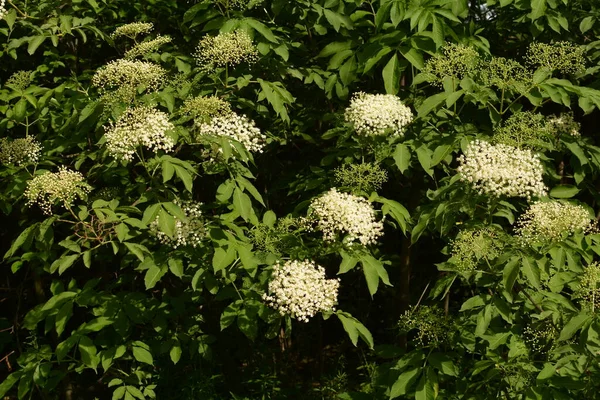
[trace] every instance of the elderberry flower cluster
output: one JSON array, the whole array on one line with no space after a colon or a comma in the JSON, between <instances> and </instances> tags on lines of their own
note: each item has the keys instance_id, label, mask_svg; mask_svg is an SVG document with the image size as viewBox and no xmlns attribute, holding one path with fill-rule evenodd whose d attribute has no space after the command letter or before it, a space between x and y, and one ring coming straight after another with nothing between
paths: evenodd
<instances>
[{"instance_id":1,"label":"elderberry flower cluster","mask_svg":"<svg viewBox=\"0 0 600 400\"><path fill-rule=\"evenodd\" d=\"M171 151L175 144L174 140L165 133L173 129L174 125L170 122L167 114L149 106L140 106L127 109L118 119L115 123L105 127L105 135L108 151L114 158L131 161L138 146L142 146L147 148L154 152L160 150Z\"/></svg>"},{"instance_id":2,"label":"elderberry flower cluster","mask_svg":"<svg viewBox=\"0 0 600 400\"><path fill-rule=\"evenodd\" d=\"M32 71L19 71L14 73L10 76L6 82L6 85L11 87L16 90L20 91L24 90L28 87L31 82L32 78Z\"/></svg>"},{"instance_id":3,"label":"elderberry flower cluster","mask_svg":"<svg viewBox=\"0 0 600 400\"><path fill-rule=\"evenodd\" d=\"M398 325L402 333L407 333L411 331L416 331L416 339L420 346L429 346L436 347L448 341L452 326L451 322L444 314L443 310L435 306L420 306L412 307L399 317Z\"/></svg>"},{"instance_id":4,"label":"elderberry flower cluster","mask_svg":"<svg viewBox=\"0 0 600 400\"><path fill-rule=\"evenodd\" d=\"M124 59L133 59L140 56L146 56L156 51L163 45L172 41L172 37L159 35L154 39L139 43L127 51L124 55Z\"/></svg>"},{"instance_id":5,"label":"elderberry flower cluster","mask_svg":"<svg viewBox=\"0 0 600 400\"><path fill-rule=\"evenodd\" d=\"M200 41L198 46L194 55L198 65L205 71L212 71L217 68L227 66L231 67L245 62L250 64L256 62L258 58L258 52L252 41L251 37L244 30L239 30L234 32L222 33L216 36L206 36Z\"/></svg>"},{"instance_id":6,"label":"elderberry flower cluster","mask_svg":"<svg viewBox=\"0 0 600 400\"><path fill-rule=\"evenodd\" d=\"M149 90L156 90L163 81L166 76L166 70L160 66L150 62L134 60L121 59L110 62L97 71L92 78L92 84L99 88L100 93L108 90L124 88L135 89L141 85L145 86Z\"/></svg>"},{"instance_id":7,"label":"elderberry flower cluster","mask_svg":"<svg viewBox=\"0 0 600 400\"><path fill-rule=\"evenodd\" d=\"M546 68L552 71L559 71L564 74L577 74L585 69L584 47L565 41L548 44L537 42L530 44L527 54L527 62L532 65Z\"/></svg>"},{"instance_id":8,"label":"elderberry flower cluster","mask_svg":"<svg viewBox=\"0 0 600 400\"><path fill-rule=\"evenodd\" d=\"M370 203L366 199L351 194L339 192L334 187L328 192L312 201L310 205L308 220L316 222L318 230L322 232L325 241L332 242L336 240L338 234L346 234L344 241L350 244L358 240L362 245L374 244L383 232L383 221L376 221L375 211Z\"/></svg>"},{"instance_id":9,"label":"elderberry flower cluster","mask_svg":"<svg viewBox=\"0 0 600 400\"><path fill-rule=\"evenodd\" d=\"M335 170L335 180L340 186L352 189L360 192L364 191L369 193L376 190L380 189L383 184L388 180L387 172L378 165L373 163L362 163L360 164L346 164L340 167Z\"/></svg>"},{"instance_id":10,"label":"elderberry flower cluster","mask_svg":"<svg viewBox=\"0 0 600 400\"><path fill-rule=\"evenodd\" d=\"M598 308L600 308L600 263L595 262L585 267L583 274L581 276L579 284L576 288L574 297L581 299L584 307L589 309L593 312Z\"/></svg>"},{"instance_id":11,"label":"elderberry flower cluster","mask_svg":"<svg viewBox=\"0 0 600 400\"><path fill-rule=\"evenodd\" d=\"M576 137L582 136L580 132L581 126L579 122L575 121L572 111L568 113L562 113L557 116L555 115L547 118L546 124L548 131L553 133L557 136L566 135Z\"/></svg>"},{"instance_id":12,"label":"elderberry flower cluster","mask_svg":"<svg viewBox=\"0 0 600 400\"><path fill-rule=\"evenodd\" d=\"M496 197L504 196L513 197L524 197L528 199L545 196L547 189L543 181L543 166L538 156L529 149L520 149L504 144L493 144L480 140L475 140L469 144L463 155L459 156L458 160L460 164L457 169L461 180L468 183L481 194L485 194Z\"/></svg>"},{"instance_id":13,"label":"elderberry flower cluster","mask_svg":"<svg viewBox=\"0 0 600 400\"><path fill-rule=\"evenodd\" d=\"M28 164L34 164L38 162L42 148L40 143L31 136L26 136L25 138L21 138L10 141L6 138L0 138L0 163L7 165L15 165L20 166Z\"/></svg>"},{"instance_id":14,"label":"elderberry flower cluster","mask_svg":"<svg viewBox=\"0 0 600 400\"><path fill-rule=\"evenodd\" d=\"M266 144L266 137L255 124L254 122L243 115L239 115L232 113L225 115L220 115L213 117L211 121L207 123L201 123L197 125L198 129L197 134L200 136L204 135L213 136L223 136L238 141L250 152L262 152Z\"/></svg>"},{"instance_id":15,"label":"elderberry flower cluster","mask_svg":"<svg viewBox=\"0 0 600 400\"><path fill-rule=\"evenodd\" d=\"M346 108L344 116L346 121L352 124L357 133L363 136L375 136L388 134L392 136L402 136L404 128L412 121L413 115L409 107L405 106L397 96L388 94L369 94L362 92L356 92L352 98L349 107Z\"/></svg>"},{"instance_id":16,"label":"elderberry flower cluster","mask_svg":"<svg viewBox=\"0 0 600 400\"><path fill-rule=\"evenodd\" d=\"M530 205L529 209L518 219L516 231L522 241L526 244L530 244L538 242L553 242L562 240L577 231L586 231L592 228L592 217L589 212L583 206L560 201L548 201L544 202L536 202Z\"/></svg>"},{"instance_id":17,"label":"elderberry flower cluster","mask_svg":"<svg viewBox=\"0 0 600 400\"><path fill-rule=\"evenodd\" d=\"M526 68L516 61L500 57L493 57L491 60L483 64L480 74L484 84L490 86L494 86L502 90L509 90L521 93L526 93L532 82L532 76Z\"/></svg>"},{"instance_id":18,"label":"elderberry flower cluster","mask_svg":"<svg viewBox=\"0 0 600 400\"><path fill-rule=\"evenodd\" d=\"M201 207L202 203L191 201L185 201L175 200L174 203L180 206L187 219L182 220L175 216L175 230L173 239L159 229L160 215L153 221L150 226L151 231L155 234L160 242L170 246L175 249L179 247L187 246L191 246L195 248L200 245L205 235L205 224L202 215Z\"/></svg>"},{"instance_id":19,"label":"elderberry flower cluster","mask_svg":"<svg viewBox=\"0 0 600 400\"><path fill-rule=\"evenodd\" d=\"M430 82L437 86L441 86L445 78L450 78L459 80L477 70L480 63L479 55L474 48L460 44L447 43L443 50L442 54L437 54L426 62L423 72Z\"/></svg>"},{"instance_id":20,"label":"elderberry flower cluster","mask_svg":"<svg viewBox=\"0 0 600 400\"><path fill-rule=\"evenodd\" d=\"M216 0L217 3L224 7L229 8L234 8L242 10L247 9L249 10L263 3L265 0Z\"/></svg>"},{"instance_id":21,"label":"elderberry flower cluster","mask_svg":"<svg viewBox=\"0 0 600 400\"><path fill-rule=\"evenodd\" d=\"M197 96L185 100L181 112L184 114L194 117L196 123L200 124L210 122L211 119L217 116L231 116L232 112L230 104L216 96Z\"/></svg>"},{"instance_id":22,"label":"elderberry flower cluster","mask_svg":"<svg viewBox=\"0 0 600 400\"><path fill-rule=\"evenodd\" d=\"M498 128L494 131L493 140L494 143L500 143L519 148L542 149L551 147L551 137L547 128L544 116L538 113L527 112L517 112L510 117Z\"/></svg>"},{"instance_id":23,"label":"elderberry flower cluster","mask_svg":"<svg viewBox=\"0 0 600 400\"><path fill-rule=\"evenodd\" d=\"M1 21L4 17L8 12L8 11L5 6L6 0L0 0L0 19Z\"/></svg>"},{"instance_id":24,"label":"elderberry flower cluster","mask_svg":"<svg viewBox=\"0 0 600 400\"><path fill-rule=\"evenodd\" d=\"M541 353L546 352L554 347L556 339L558 339L559 333L560 333L554 325L542 320L540 326L526 326L523 332L524 336L524 340L527 344L534 352Z\"/></svg>"},{"instance_id":25,"label":"elderberry flower cluster","mask_svg":"<svg viewBox=\"0 0 600 400\"><path fill-rule=\"evenodd\" d=\"M123 25L117 28L110 36L114 39L120 37L127 37L131 39L135 39L138 35L143 34L147 34L153 30L153 23L148 23L137 22Z\"/></svg>"},{"instance_id":26,"label":"elderberry flower cluster","mask_svg":"<svg viewBox=\"0 0 600 400\"><path fill-rule=\"evenodd\" d=\"M306 323L312 317L321 312L334 311L337 300L340 279L326 279L324 268L315 264L315 262L307 260L302 261L290 260L282 264L278 262L273 268L272 275L268 285L268 294L263 294L263 300L271 307L278 311L283 316L288 315Z\"/></svg>"},{"instance_id":27,"label":"elderberry flower cluster","mask_svg":"<svg viewBox=\"0 0 600 400\"><path fill-rule=\"evenodd\" d=\"M36 176L28 182L24 195L28 200L27 204L30 206L36 204L42 209L45 214L51 214L51 209L52 205L59 201L68 209L76 197L84 199L92 188L85 182L82 174L78 172L69 170L64 165L55 173L47 172L41 175Z\"/></svg>"},{"instance_id":28,"label":"elderberry flower cluster","mask_svg":"<svg viewBox=\"0 0 600 400\"><path fill-rule=\"evenodd\" d=\"M488 227L478 229L470 229L461 231L452 244L451 258L450 260L458 271L465 272L469 272L475 270L481 260L493 260L499 256L503 247L503 243L500 239L497 231Z\"/></svg>"}]
</instances>

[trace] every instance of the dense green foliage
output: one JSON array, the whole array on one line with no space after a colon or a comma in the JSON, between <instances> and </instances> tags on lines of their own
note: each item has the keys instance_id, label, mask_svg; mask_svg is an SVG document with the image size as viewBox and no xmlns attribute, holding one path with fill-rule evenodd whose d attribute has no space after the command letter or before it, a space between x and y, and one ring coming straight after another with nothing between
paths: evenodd
<instances>
[{"instance_id":1,"label":"dense green foliage","mask_svg":"<svg viewBox=\"0 0 600 400\"><path fill-rule=\"evenodd\" d=\"M24 399L468 399L597 399L600 367L600 235L596 225L600 196L600 143L595 139L600 103L600 7L595 0L294 0L6 0L0 26L0 192L2 271L0 331L0 397ZM283 267L292 265L295 278L310 277L309 296L296 298L308 315L287 312L276 285ZM360 125L366 113L375 125Z\"/></svg>"}]
</instances>

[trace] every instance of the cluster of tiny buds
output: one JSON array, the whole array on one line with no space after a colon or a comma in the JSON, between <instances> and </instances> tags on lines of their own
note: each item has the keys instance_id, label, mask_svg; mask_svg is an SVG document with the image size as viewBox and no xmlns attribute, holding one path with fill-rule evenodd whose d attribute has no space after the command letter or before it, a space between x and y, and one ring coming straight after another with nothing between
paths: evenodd
<instances>
[{"instance_id":1,"label":"cluster of tiny buds","mask_svg":"<svg viewBox=\"0 0 600 400\"><path fill-rule=\"evenodd\" d=\"M383 221L376 221L375 211L372 206L366 199L347 193L338 192L336 188L332 188L328 192L312 201L310 207L308 218L309 221L315 221L318 229L323 233L324 240L328 242L335 242L339 234L346 234L344 241L350 245L357 240L363 245L375 244L383 232Z\"/></svg>"},{"instance_id":2,"label":"cluster of tiny buds","mask_svg":"<svg viewBox=\"0 0 600 400\"><path fill-rule=\"evenodd\" d=\"M200 41L198 46L194 55L198 65L205 71L210 71L220 67L231 67L245 62L251 64L257 61L258 57L258 52L252 41L251 37L244 30L240 30L232 32L221 33L216 36L206 36Z\"/></svg>"},{"instance_id":3,"label":"cluster of tiny buds","mask_svg":"<svg viewBox=\"0 0 600 400\"><path fill-rule=\"evenodd\" d=\"M594 262L585 267L583 274L581 275L580 282L575 291L575 297L581 299L584 307L588 308L593 312L600 307L600 263Z\"/></svg>"},{"instance_id":4,"label":"cluster of tiny buds","mask_svg":"<svg viewBox=\"0 0 600 400\"><path fill-rule=\"evenodd\" d=\"M201 136L204 135L219 137L217 136L223 136L240 142L248 151L262 153L266 143L266 137L255 124L254 122L243 115L238 115L234 113L229 114L214 116L208 123L199 123L197 126L197 134Z\"/></svg>"},{"instance_id":5,"label":"cluster of tiny buds","mask_svg":"<svg viewBox=\"0 0 600 400\"><path fill-rule=\"evenodd\" d=\"M151 223L150 227L151 231L155 234L160 242L170 246L176 250L178 247L191 246L195 248L200 245L206 235L204 222L201 209L202 203L191 201L187 201L175 200L174 203L180 206L186 217L185 221L175 217L175 231L173 239L159 229L159 216Z\"/></svg>"},{"instance_id":6,"label":"cluster of tiny buds","mask_svg":"<svg viewBox=\"0 0 600 400\"><path fill-rule=\"evenodd\" d=\"M449 77L455 79L461 79L466 76L477 70L480 60L478 52L472 47L460 44L447 43L443 50L443 54L437 54L426 62L425 66L423 71L428 80L437 86L441 86L445 78Z\"/></svg>"},{"instance_id":7,"label":"cluster of tiny buds","mask_svg":"<svg viewBox=\"0 0 600 400\"><path fill-rule=\"evenodd\" d=\"M526 57L529 64L545 68L553 71L557 70L564 74L575 74L585 70L585 47L566 41L561 41L550 44L535 42L530 44Z\"/></svg>"},{"instance_id":8,"label":"cluster of tiny buds","mask_svg":"<svg viewBox=\"0 0 600 400\"><path fill-rule=\"evenodd\" d=\"M36 204L42 209L45 214L51 214L51 209L52 205L59 201L67 208L71 206L73 200L77 197L81 199L85 198L92 188L85 182L82 174L78 172L69 170L62 165L57 173L45 172L44 174L36 176L28 182L24 195L28 200L28 206Z\"/></svg>"},{"instance_id":9,"label":"cluster of tiny buds","mask_svg":"<svg viewBox=\"0 0 600 400\"><path fill-rule=\"evenodd\" d=\"M515 60L507 59L503 57L494 57L483 65L480 74L483 83L489 86L494 86L503 90L511 90L522 93L527 91L532 82L532 75L525 67Z\"/></svg>"},{"instance_id":10,"label":"cluster of tiny buds","mask_svg":"<svg viewBox=\"0 0 600 400\"><path fill-rule=\"evenodd\" d=\"M5 6L6 0L0 0L0 20L4 18L4 17L8 12L8 11Z\"/></svg>"},{"instance_id":11,"label":"cluster of tiny buds","mask_svg":"<svg viewBox=\"0 0 600 400\"><path fill-rule=\"evenodd\" d=\"M413 115L409 107L403 104L398 96L387 94L369 94L362 92L356 92L352 98L349 107L346 108L344 116L346 121L352 124L355 130L359 135L366 136L376 136L381 135L402 136L405 128L413 119Z\"/></svg>"},{"instance_id":12,"label":"cluster of tiny buds","mask_svg":"<svg viewBox=\"0 0 600 400\"><path fill-rule=\"evenodd\" d=\"M575 120L572 112L568 113L562 113L557 116L555 115L547 118L546 125L548 130L553 133L557 136L566 135L574 137L580 137L581 124L576 121Z\"/></svg>"},{"instance_id":13,"label":"cluster of tiny buds","mask_svg":"<svg viewBox=\"0 0 600 400\"><path fill-rule=\"evenodd\" d=\"M108 90L124 88L122 87L136 88L141 85L145 86L149 90L156 90L164 80L166 76L166 70L160 66L150 62L135 60L119 59L110 62L106 65L97 70L92 79L92 84L99 88L100 93Z\"/></svg>"},{"instance_id":14,"label":"cluster of tiny buds","mask_svg":"<svg viewBox=\"0 0 600 400\"><path fill-rule=\"evenodd\" d=\"M458 160L460 164L457 170L461 180L468 183L481 194L485 194L496 197L506 196L511 197L524 197L529 200L533 197L542 197L546 195L546 187L543 181L543 166L538 156L529 149L520 149L500 143L494 144L480 140L475 140L469 144L463 155L459 156Z\"/></svg>"},{"instance_id":15,"label":"cluster of tiny buds","mask_svg":"<svg viewBox=\"0 0 600 400\"><path fill-rule=\"evenodd\" d=\"M138 146L143 146L154 152L160 150L171 151L175 144L174 140L167 135L167 131L173 130L174 126L170 121L167 114L149 106L140 106L127 109L118 119L115 123L105 127L105 137L109 154L118 159L131 161Z\"/></svg>"},{"instance_id":16,"label":"cluster of tiny buds","mask_svg":"<svg viewBox=\"0 0 600 400\"><path fill-rule=\"evenodd\" d=\"M416 331L416 339L421 347L426 346L436 347L448 341L451 328L451 324L440 308L435 306L420 306L412 306L400 316L398 325L402 333L407 333L414 330Z\"/></svg>"},{"instance_id":17,"label":"cluster of tiny buds","mask_svg":"<svg viewBox=\"0 0 600 400\"><path fill-rule=\"evenodd\" d=\"M281 316L289 315L302 322L308 322L310 318L321 312L334 311L337 301L340 279L326 279L325 271L323 267L316 265L314 261L304 260L305 261L289 260L282 264L278 263L274 265L271 278L268 284L268 293L263 294L263 300L271 307L278 311Z\"/></svg>"},{"instance_id":18,"label":"cluster of tiny buds","mask_svg":"<svg viewBox=\"0 0 600 400\"><path fill-rule=\"evenodd\" d=\"M8 138L0 138L0 163L7 165L13 165L20 166L30 164L36 164L41 156L42 145L31 136L26 136L25 138L21 138L10 141Z\"/></svg>"},{"instance_id":19,"label":"cluster of tiny buds","mask_svg":"<svg viewBox=\"0 0 600 400\"><path fill-rule=\"evenodd\" d=\"M159 35L154 39L139 43L133 47L124 54L124 59L133 59L142 56L146 56L152 53L157 51L161 46L172 41L172 37Z\"/></svg>"},{"instance_id":20,"label":"cluster of tiny buds","mask_svg":"<svg viewBox=\"0 0 600 400\"><path fill-rule=\"evenodd\" d=\"M32 71L19 71L12 74L6 82L5 84L10 86L16 90L24 90L30 85L32 78Z\"/></svg>"},{"instance_id":21,"label":"cluster of tiny buds","mask_svg":"<svg viewBox=\"0 0 600 400\"><path fill-rule=\"evenodd\" d=\"M138 35L143 34L147 34L153 30L153 24L151 23L136 22L123 25L117 28L110 36L114 39L120 37L127 37L131 39L135 39Z\"/></svg>"},{"instance_id":22,"label":"cluster of tiny buds","mask_svg":"<svg viewBox=\"0 0 600 400\"><path fill-rule=\"evenodd\" d=\"M218 97L213 95L214 96L199 96L186 99L181 109L181 113L189 116L194 117L196 123L198 124L210 122L212 118L219 116L230 116L233 112L230 105L227 101L223 100Z\"/></svg>"},{"instance_id":23,"label":"cluster of tiny buds","mask_svg":"<svg viewBox=\"0 0 600 400\"><path fill-rule=\"evenodd\" d=\"M388 179L387 172L378 165L374 163L362 163L360 164L345 164L335 170L335 180L340 186L350 188L354 190L368 192L379 190Z\"/></svg>"},{"instance_id":24,"label":"cluster of tiny buds","mask_svg":"<svg viewBox=\"0 0 600 400\"><path fill-rule=\"evenodd\" d=\"M498 236L497 230L487 227L478 229L469 229L461 231L452 243L451 259L450 260L455 267L457 271L465 272L469 272L476 269L481 260L491 261L499 256L504 245Z\"/></svg>"},{"instance_id":25,"label":"cluster of tiny buds","mask_svg":"<svg viewBox=\"0 0 600 400\"><path fill-rule=\"evenodd\" d=\"M555 201L536 202L530 205L529 209L522 215L517 222L516 232L524 244L530 244L538 242L554 242L562 240L578 231L587 231L593 228L592 217L587 209L580 205L555 200Z\"/></svg>"}]
</instances>

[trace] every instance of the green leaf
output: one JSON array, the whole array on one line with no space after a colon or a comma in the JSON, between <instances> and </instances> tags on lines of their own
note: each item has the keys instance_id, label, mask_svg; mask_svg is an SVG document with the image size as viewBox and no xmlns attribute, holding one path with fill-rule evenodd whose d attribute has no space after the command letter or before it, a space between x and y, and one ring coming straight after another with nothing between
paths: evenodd
<instances>
[{"instance_id":1,"label":"green leaf","mask_svg":"<svg viewBox=\"0 0 600 400\"><path fill-rule=\"evenodd\" d=\"M58 270L59 274L60 275L74 264L74 263L80 256L78 253L73 255L65 255L54 261L50 267L50 272L53 273Z\"/></svg>"},{"instance_id":2,"label":"green leaf","mask_svg":"<svg viewBox=\"0 0 600 400\"><path fill-rule=\"evenodd\" d=\"M543 368L540 372L536 378L538 380L546 380L550 378L555 375L556 371L556 368L553 364L549 363L545 363Z\"/></svg>"},{"instance_id":3,"label":"green leaf","mask_svg":"<svg viewBox=\"0 0 600 400\"><path fill-rule=\"evenodd\" d=\"M192 193L193 189L193 180L192 176L186 169L182 167L177 165L173 165L176 174L181 180L184 184L186 190Z\"/></svg>"},{"instance_id":4,"label":"green leaf","mask_svg":"<svg viewBox=\"0 0 600 400\"><path fill-rule=\"evenodd\" d=\"M382 71L382 75L384 82L384 86L387 94L397 94L399 90L400 84L400 77L399 64L398 59L396 54L394 53Z\"/></svg>"},{"instance_id":5,"label":"green leaf","mask_svg":"<svg viewBox=\"0 0 600 400\"><path fill-rule=\"evenodd\" d=\"M433 353L429 356L428 360L431 365L436 368L444 374L447 375L457 377L459 376L459 370L452 360L448 355L441 353Z\"/></svg>"},{"instance_id":6,"label":"green leaf","mask_svg":"<svg viewBox=\"0 0 600 400\"><path fill-rule=\"evenodd\" d=\"M349 85L355 80L356 76L356 72L357 66L356 57L352 56L340 67L339 72L341 81L345 85Z\"/></svg>"},{"instance_id":7,"label":"green leaf","mask_svg":"<svg viewBox=\"0 0 600 400\"><path fill-rule=\"evenodd\" d=\"M561 341L569 340L575 333L585 325L592 320L592 317L584 311L579 314L573 317L569 320L561 331L558 340Z\"/></svg>"},{"instance_id":8,"label":"green leaf","mask_svg":"<svg viewBox=\"0 0 600 400\"><path fill-rule=\"evenodd\" d=\"M359 259L363 267L363 273L364 273L371 296L373 296L377 291L380 279L385 285L391 286L387 272L384 267L381 261L368 254L360 254Z\"/></svg>"},{"instance_id":9,"label":"green leaf","mask_svg":"<svg viewBox=\"0 0 600 400\"><path fill-rule=\"evenodd\" d=\"M405 395L412 386L416 381L421 372L421 368L415 368L403 372L398 378L392 386L390 392L390 399L392 399Z\"/></svg>"},{"instance_id":10,"label":"green leaf","mask_svg":"<svg viewBox=\"0 0 600 400\"><path fill-rule=\"evenodd\" d=\"M56 331L59 337L62 334L69 319L73 313L73 301L66 301L59 310L56 316L55 327L56 325Z\"/></svg>"},{"instance_id":11,"label":"green leaf","mask_svg":"<svg viewBox=\"0 0 600 400\"><path fill-rule=\"evenodd\" d=\"M112 395L112 400L118 400L123 398L125 394L126 390L125 386L120 386L116 389L115 389Z\"/></svg>"},{"instance_id":12,"label":"green leaf","mask_svg":"<svg viewBox=\"0 0 600 400\"><path fill-rule=\"evenodd\" d=\"M167 270L166 266L158 266L153 263L151 263L149 267L146 271L144 280L145 284L146 290L152 289L160 280L165 274Z\"/></svg>"},{"instance_id":13,"label":"green leaf","mask_svg":"<svg viewBox=\"0 0 600 400\"><path fill-rule=\"evenodd\" d=\"M250 197L246 194L242 192L240 188L235 188L233 196L233 203L234 207L239 213L246 222L248 222L252 212L253 214L252 203Z\"/></svg>"},{"instance_id":14,"label":"green leaf","mask_svg":"<svg viewBox=\"0 0 600 400\"><path fill-rule=\"evenodd\" d=\"M427 375L423 374L420 379L416 389L415 396L415 400L434 400L436 397L436 392L433 386L432 382L430 382Z\"/></svg>"},{"instance_id":15,"label":"green leaf","mask_svg":"<svg viewBox=\"0 0 600 400\"><path fill-rule=\"evenodd\" d=\"M5 259L12 257L18 249L24 246L27 248L29 247L39 227L39 223L35 223L23 230L23 231L12 244L9 250L5 253L4 258Z\"/></svg>"},{"instance_id":16,"label":"green leaf","mask_svg":"<svg viewBox=\"0 0 600 400\"><path fill-rule=\"evenodd\" d=\"M504 268L503 273L503 281L505 288L508 292L512 292L513 287L515 282L518 277L520 268L520 260L517 258L513 258L508 262Z\"/></svg>"},{"instance_id":17,"label":"green leaf","mask_svg":"<svg viewBox=\"0 0 600 400\"><path fill-rule=\"evenodd\" d=\"M530 16L532 20L535 20L543 16L546 10L546 0L531 0L531 7L532 11Z\"/></svg>"},{"instance_id":18,"label":"green leaf","mask_svg":"<svg viewBox=\"0 0 600 400\"><path fill-rule=\"evenodd\" d=\"M134 358L138 361L146 364L153 365L153 358L149 346L144 343L139 341L132 342L132 350Z\"/></svg>"},{"instance_id":19,"label":"green leaf","mask_svg":"<svg viewBox=\"0 0 600 400\"><path fill-rule=\"evenodd\" d=\"M531 285L537 289L541 289L540 271L537 263L533 262L529 258L525 257L522 261L522 270L524 274L528 280Z\"/></svg>"},{"instance_id":20,"label":"green leaf","mask_svg":"<svg viewBox=\"0 0 600 400\"><path fill-rule=\"evenodd\" d=\"M27 50L30 55L33 55L39 46L45 41L47 37L43 35L39 35L31 38L29 42L28 48Z\"/></svg>"},{"instance_id":21,"label":"green leaf","mask_svg":"<svg viewBox=\"0 0 600 400\"><path fill-rule=\"evenodd\" d=\"M225 248L221 247L217 247L215 250L212 261L213 268L215 273L228 267L236 258L236 250L232 246L228 246Z\"/></svg>"},{"instance_id":22,"label":"green leaf","mask_svg":"<svg viewBox=\"0 0 600 400\"><path fill-rule=\"evenodd\" d=\"M97 354L97 350L91 338L86 336L82 336L79 342L78 347L81 357L82 362L93 369L96 369L100 361L100 359Z\"/></svg>"},{"instance_id":23,"label":"green leaf","mask_svg":"<svg viewBox=\"0 0 600 400\"><path fill-rule=\"evenodd\" d=\"M170 351L170 357L173 363L176 364L178 363L181 357L182 353L182 349L180 344L177 340L173 345Z\"/></svg>"},{"instance_id":24,"label":"green leaf","mask_svg":"<svg viewBox=\"0 0 600 400\"><path fill-rule=\"evenodd\" d=\"M422 54L416 49L412 47L402 46L400 49L401 54L415 67L421 71L424 67L424 62Z\"/></svg>"},{"instance_id":25,"label":"green leaf","mask_svg":"<svg viewBox=\"0 0 600 400\"><path fill-rule=\"evenodd\" d=\"M445 92L442 92L429 97L423 102L417 111L419 117L423 117L443 103L446 99L449 93Z\"/></svg>"},{"instance_id":26,"label":"green leaf","mask_svg":"<svg viewBox=\"0 0 600 400\"><path fill-rule=\"evenodd\" d=\"M316 56L319 57L328 57L338 53L344 50L350 50L352 45L352 41L346 41L344 42L334 42L330 43L322 49L320 53Z\"/></svg>"},{"instance_id":27,"label":"green leaf","mask_svg":"<svg viewBox=\"0 0 600 400\"><path fill-rule=\"evenodd\" d=\"M257 20L251 18L247 18L242 21L260 33L264 38L273 43L277 43L279 42L277 38L273 33L270 28L269 28L261 22Z\"/></svg>"},{"instance_id":28,"label":"green leaf","mask_svg":"<svg viewBox=\"0 0 600 400\"><path fill-rule=\"evenodd\" d=\"M234 322L238 315L240 309L243 304L243 300L238 300L231 303L225 308L220 317L220 326L221 330L223 330L230 326Z\"/></svg>"},{"instance_id":29,"label":"green leaf","mask_svg":"<svg viewBox=\"0 0 600 400\"><path fill-rule=\"evenodd\" d=\"M342 257L342 261L340 265L340 268L338 272L338 275L343 274L351 270L355 267L358 262L358 259L350 255L346 252L341 250L340 254Z\"/></svg>"},{"instance_id":30,"label":"green leaf","mask_svg":"<svg viewBox=\"0 0 600 400\"><path fill-rule=\"evenodd\" d=\"M409 149L405 144L398 144L395 149L393 157L396 165L402 174L408 169L410 164L410 160L411 156Z\"/></svg>"},{"instance_id":31,"label":"green leaf","mask_svg":"<svg viewBox=\"0 0 600 400\"><path fill-rule=\"evenodd\" d=\"M593 16L586 16L580 23L579 28L582 34L586 32L592 28L596 20L597 19Z\"/></svg>"},{"instance_id":32,"label":"green leaf","mask_svg":"<svg viewBox=\"0 0 600 400\"><path fill-rule=\"evenodd\" d=\"M1 397L5 396L8 391L18 382L23 372L22 370L19 370L9 375L5 378L4 379L0 385L0 397Z\"/></svg>"},{"instance_id":33,"label":"green leaf","mask_svg":"<svg viewBox=\"0 0 600 400\"><path fill-rule=\"evenodd\" d=\"M373 349L374 345L373 339L371 334L366 327L350 314L342 311L337 311L335 314L342 323L344 329L348 334L351 341L356 347L358 342L359 337L366 343L367 343L370 349Z\"/></svg>"},{"instance_id":34,"label":"green leaf","mask_svg":"<svg viewBox=\"0 0 600 400\"><path fill-rule=\"evenodd\" d=\"M184 270L183 261L180 259L173 259L173 258L168 260L168 263L169 269L176 277L181 278L182 278L184 274Z\"/></svg>"},{"instance_id":35,"label":"green leaf","mask_svg":"<svg viewBox=\"0 0 600 400\"><path fill-rule=\"evenodd\" d=\"M578 194L580 190L576 187L572 185L560 185L551 189L550 194L549 192L550 197L559 198L571 198Z\"/></svg>"}]
</instances>

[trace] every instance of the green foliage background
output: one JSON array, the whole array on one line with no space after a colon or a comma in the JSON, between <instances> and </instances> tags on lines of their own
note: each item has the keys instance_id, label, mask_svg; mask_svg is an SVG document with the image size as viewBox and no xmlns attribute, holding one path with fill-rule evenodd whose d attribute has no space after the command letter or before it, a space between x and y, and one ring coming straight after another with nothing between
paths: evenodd
<instances>
[{"instance_id":1,"label":"green foliage background","mask_svg":"<svg viewBox=\"0 0 600 400\"><path fill-rule=\"evenodd\" d=\"M267 0L253 4L223 0L178 1L174 0L6 0L7 15L0 21L0 133L12 140L33 134L44 148L37 168L0 165L0 236L2 251L0 341L0 396L22 399L389 399L596 399L600 372L600 317L577 293L586 270L600 255L600 234L582 231L561 240L521 247L514 239L515 220L528 208L527 200L516 198L491 198L477 193L456 178L457 159L472 139L488 137L514 113L525 111L550 115L572 110L581 127L582 137L560 136L542 155L550 198L569 199L598 213L600 152L596 138L600 101L600 6L594 0L372 0ZM122 113L128 104L105 105L90 79L98 68L122 56L133 42L109 36L116 28L129 22L153 22L155 34L170 35L174 40L146 58L167 69L170 79L155 92L137 91L136 104L156 104L176 124L177 149L121 164L106 152L103 127ZM320 235L300 227L310 200L338 184L334 173L340 166L373 162L387 172L387 182L375 192L357 186L341 188L369 199L385 219L385 234L377 245L365 247L323 242ZM271 266L280 258L311 259L341 278L338 311L303 323L281 316L263 303ZM221 138L211 144L191 145L192 123L180 113L184 100L197 95L215 95L231 103L234 110L251 118L269 139L264 153L252 155L239 144ZM342 117L353 92L397 94L416 114L404 137L362 141ZM426 71L426 62L442 52L448 42L473 47L484 62L501 56L524 65L530 80L525 90L491 85L478 73L445 77L436 85ZM51 217L27 205L23 193L31 176L63 166L82 172L93 191L69 210L56 206ZM205 72L191 56L202 37L238 29L247 30L259 50L256 64ZM450 247L462 229L494 226L502 243L500 254L466 273L455 268ZM158 242L150 226L159 215L161 231L171 237L181 212L178 197L203 202L205 238L200 246L173 248ZM574 75L525 63L530 43L568 41L585 49L585 68ZM6 84L10 76L21 70L31 71L31 82L20 88ZM220 148L218 163L208 162L205 149Z\"/></svg>"}]
</instances>

